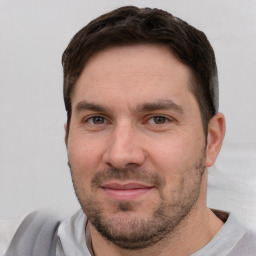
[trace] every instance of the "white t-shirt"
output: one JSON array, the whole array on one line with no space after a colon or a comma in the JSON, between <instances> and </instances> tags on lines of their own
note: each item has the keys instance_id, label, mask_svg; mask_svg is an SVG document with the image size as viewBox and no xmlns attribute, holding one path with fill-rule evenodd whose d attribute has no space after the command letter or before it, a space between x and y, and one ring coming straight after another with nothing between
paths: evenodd
<instances>
[{"instance_id":1,"label":"white t-shirt","mask_svg":"<svg viewBox=\"0 0 256 256\"><path fill-rule=\"evenodd\" d=\"M223 226L211 241L206 245L198 251L190 256L254 256L256 255L256 235L251 233L241 226L239 222L235 218L231 213ZM90 235L85 233L86 227L86 217L81 209L74 215L69 219L65 221L60 225L58 233L59 239L57 250L57 256L93 256L92 252ZM84 242L86 236L86 244Z\"/></svg>"},{"instance_id":2,"label":"white t-shirt","mask_svg":"<svg viewBox=\"0 0 256 256\"><path fill-rule=\"evenodd\" d=\"M198 251L191 255L192 256L256 256L256 235L246 230L246 228L242 227L231 213L224 225L210 242ZM71 217L60 224L58 231L58 240L56 252L56 256L93 256L91 245L91 240L89 232L86 229L87 220L82 210L81 209ZM3 256L5 252L6 252L17 229L23 221L28 215L12 221L0 221L0 256Z\"/></svg>"}]
</instances>

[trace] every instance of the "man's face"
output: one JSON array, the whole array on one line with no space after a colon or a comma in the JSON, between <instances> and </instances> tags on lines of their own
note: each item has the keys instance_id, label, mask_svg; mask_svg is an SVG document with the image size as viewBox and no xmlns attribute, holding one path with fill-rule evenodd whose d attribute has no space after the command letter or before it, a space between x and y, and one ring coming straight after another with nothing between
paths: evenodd
<instances>
[{"instance_id":1,"label":"man's face","mask_svg":"<svg viewBox=\"0 0 256 256\"><path fill-rule=\"evenodd\" d=\"M114 47L103 51L92 57L86 65L71 95L72 107L69 136L67 142L68 155L75 190L80 203L89 220L90 225L108 239L121 247L130 249L147 247L161 239L174 229L200 200L202 187L202 175L205 169L206 143L198 104L190 89L191 72L188 68L175 58L169 50L162 46L141 45L125 47Z\"/></svg>"}]
</instances>

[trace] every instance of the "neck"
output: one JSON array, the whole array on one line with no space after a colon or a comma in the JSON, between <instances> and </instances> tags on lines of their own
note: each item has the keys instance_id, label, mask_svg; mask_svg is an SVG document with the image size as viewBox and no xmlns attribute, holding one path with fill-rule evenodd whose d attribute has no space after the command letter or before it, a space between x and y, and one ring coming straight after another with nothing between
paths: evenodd
<instances>
[{"instance_id":1,"label":"neck","mask_svg":"<svg viewBox=\"0 0 256 256\"><path fill-rule=\"evenodd\" d=\"M152 246L147 248L136 250L127 250L119 247L108 241L100 235L94 227L89 223L92 240L92 246L94 250L94 256L126 256L130 255L139 256L166 256L171 254L173 256L183 256L190 255L197 251L208 243L222 227L223 223L211 210L206 207L206 201L207 171L205 171L202 184L200 196L196 204L189 214L182 220L176 228L163 239Z\"/></svg>"}]
</instances>

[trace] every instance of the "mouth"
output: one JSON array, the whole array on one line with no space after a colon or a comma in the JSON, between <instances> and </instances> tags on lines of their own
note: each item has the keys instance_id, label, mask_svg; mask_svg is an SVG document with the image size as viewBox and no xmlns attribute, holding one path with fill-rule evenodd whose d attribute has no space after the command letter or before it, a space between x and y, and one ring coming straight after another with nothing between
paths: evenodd
<instances>
[{"instance_id":1,"label":"mouth","mask_svg":"<svg viewBox=\"0 0 256 256\"><path fill-rule=\"evenodd\" d=\"M124 183L118 182L111 182L109 183L103 184L101 187L108 197L113 198L111 199L126 201L135 199L144 195L151 191L154 187L149 185L144 184L135 182L128 182Z\"/></svg>"}]
</instances>

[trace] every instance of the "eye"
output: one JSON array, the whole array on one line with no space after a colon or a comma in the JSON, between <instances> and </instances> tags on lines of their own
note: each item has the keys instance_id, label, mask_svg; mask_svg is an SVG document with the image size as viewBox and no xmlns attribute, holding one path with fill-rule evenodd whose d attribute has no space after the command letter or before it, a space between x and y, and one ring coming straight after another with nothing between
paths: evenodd
<instances>
[{"instance_id":1,"label":"eye","mask_svg":"<svg viewBox=\"0 0 256 256\"><path fill-rule=\"evenodd\" d=\"M152 116L149 120L149 123L158 124L163 124L169 121L169 119L163 116L155 116L153 118Z\"/></svg>"},{"instance_id":2,"label":"eye","mask_svg":"<svg viewBox=\"0 0 256 256\"><path fill-rule=\"evenodd\" d=\"M104 117L100 116L93 116L89 118L85 121L91 124L98 125L104 124L106 121Z\"/></svg>"}]
</instances>

